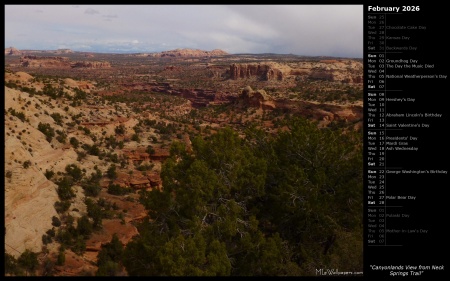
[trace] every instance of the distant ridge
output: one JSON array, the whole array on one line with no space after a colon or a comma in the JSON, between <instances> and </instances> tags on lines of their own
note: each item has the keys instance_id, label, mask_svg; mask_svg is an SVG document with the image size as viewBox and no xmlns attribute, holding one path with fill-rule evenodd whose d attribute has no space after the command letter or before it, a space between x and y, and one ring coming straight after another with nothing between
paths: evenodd
<instances>
[{"instance_id":1,"label":"distant ridge","mask_svg":"<svg viewBox=\"0 0 450 281\"><path fill-rule=\"evenodd\" d=\"M184 49L177 49L159 52L151 53L139 53L123 54L126 55L138 56L159 57L165 57L169 58L171 57L175 58L190 57L208 57L228 55L230 54L220 49L215 49L211 51L208 51L197 49L182 48ZM70 49L46 50L24 50L20 51L13 47L5 48L5 55L19 55L40 53L57 54L86 53L84 52L74 51ZM94 55L90 52L85 55L90 57ZM108 54L109 53L101 52L104 54Z\"/></svg>"},{"instance_id":2,"label":"distant ridge","mask_svg":"<svg viewBox=\"0 0 450 281\"><path fill-rule=\"evenodd\" d=\"M184 48L186 49L178 49L160 52L158 53L149 54L148 56L155 57L204 57L219 56L228 55L228 53L224 51L219 49L215 49L211 51L207 51L196 49L190 49Z\"/></svg>"},{"instance_id":3,"label":"distant ridge","mask_svg":"<svg viewBox=\"0 0 450 281\"><path fill-rule=\"evenodd\" d=\"M68 54L73 53L75 52L70 49L66 49L48 50L23 50L21 51L13 47L8 47L10 48L5 48L5 55L20 55L36 53L43 53L62 54Z\"/></svg>"}]
</instances>

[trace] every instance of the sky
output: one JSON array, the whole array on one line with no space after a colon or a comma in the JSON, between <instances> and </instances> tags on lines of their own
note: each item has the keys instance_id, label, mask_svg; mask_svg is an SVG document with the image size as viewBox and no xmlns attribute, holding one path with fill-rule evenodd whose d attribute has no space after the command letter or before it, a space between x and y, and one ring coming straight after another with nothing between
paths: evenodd
<instances>
[{"instance_id":1,"label":"sky","mask_svg":"<svg viewBox=\"0 0 450 281\"><path fill-rule=\"evenodd\" d=\"M52 50L69 48L73 51L115 53L148 53L187 48L209 51L217 48L232 54L250 53L254 54L263 53L290 54L309 56L326 56L363 58L363 5L357 5L5 5L5 48L14 47L20 50Z\"/></svg>"}]
</instances>

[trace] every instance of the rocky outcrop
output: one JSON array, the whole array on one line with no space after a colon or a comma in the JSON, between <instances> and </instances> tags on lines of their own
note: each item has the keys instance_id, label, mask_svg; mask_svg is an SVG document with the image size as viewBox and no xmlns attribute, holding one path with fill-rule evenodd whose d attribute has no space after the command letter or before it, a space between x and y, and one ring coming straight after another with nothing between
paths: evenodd
<instances>
[{"instance_id":1,"label":"rocky outcrop","mask_svg":"<svg viewBox=\"0 0 450 281\"><path fill-rule=\"evenodd\" d=\"M150 157L150 159L153 161L163 161L170 157L170 152L166 150L162 149L155 148L155 153L153 153Z\"/></svg>"},{"instance_id":2,"label":"rocky outcrop","mask_svg":"<svg viewBox=\"0 0 450 281\"><path fill-rule=\"evenodd\" d=\"M230 72L230 79L236 80L239 79L244 79L254 77L261 80L265 81L274 80L283 80L283 72L272 64L234 64L236 63L230 65L229 74Z\"/></svg>"},{"instance_id":3,"label":"rocky outcrop","mask_svg":"<svg viewBox=\"0 0 450 281\"><path fill-rule=\"evenodd\" d=\"M328 123L334 120L353 121L358 121L363 119L363 110L362 106L354 105L340 105L324 104L305 101L295 101L287 99L275 99L271 97L263 90L252 90L251 86L246 86L242 91L238 98L237 106L258 108L264 110L272 110L276 109L281 111L294 113L324 123Z\"/></svg>"},{"instance_id":4,"label":"rocky outcrop","mask_svg":"<svg viewBox=\"0 0 450 281\"><path fill-rule=\"evenodd\" d=\"M74 51L70 49L58 49L54 52L57 54L69 54L74 53Z\"/></svg>"},{"instance_id":5,"label":"rocky outcrop","mask_svg":"<svg viewBox=\"0 0 450 281\"><path fill-rule=\"evenodd\" d=\"M279 99L274 101L276 108L283 111L295 113L320 122L326 124L334 120L339 120L352 122L362 120L363 116L363 107L358 105L337 105L316 103L307 101L295 101L284 99Z\"/></svg>"},{"instance_id":6,"label":"rocky outcrop","mask_svg":"<svg viewBox=\"0 0 450 281\"><path fill-rule=\"evenodd\" d=\"M232 93L228 92L221 92L213 90L196 88L194 89L175 89L168 83L162 83L155 82L151 83L147 83L146 85L130 84L123 84L124 86L140 90L141 91L153 92L162 93L179 96L185 98L191 102L192 107L198 108L207 106L210 104L224 104L232 102L237 99L237 94Z\"/></svg>"},{"instance_id":7,"label":"rocky outcrop","mask_svg":"<svg viewBox=\"0 0 450 281\"><path fill-rule=\"evenodd\" d=\"M323 60L311 67L308 76L309 79L318 80L324 80L334 82L349 83L353 83L358 84L363 82L363 66L361 62L354 60Z\"/></svg>"},{"instance_id":8,"label":"rocky outcrop","mask_svg":"<svg viewBox=\"0 0 450 281\"><path fill-rule=\"evenodd\" d=\"M215 105L226 104L233 102L238 99L238 95L237 93L225 92L216 92L214 96L214 100L211 102L210 103Z\"/></svg>"},{"instance_id":9,"label":"rocky outcrop","mask_svg":"<svg viewBox=\"0 0 450 281\"><path fill-rule=\"evenodd\" d=\"M215 49L211 51L208 53L212 56L217 56L228 55L228 53L222 50L218 49Z\"/></svg>"},{"instance_id":10,"label":"rocky outcrop","mask_svg":"<svg viewBox=\"0 0 450 281\"><path fill-rule=\"evenodd\" d=\"M13 47L8 47L10 48L5 48L5 55L13 56L22 55L22 52L17 49Z\"/></svg>"},{"instance_id":11,"label":"rocky outcrop","mask_svg":"<svg viewBox=\"0 0 450 281\"><path fill-rule=\"evenodd\" d=\"M254 91L250 86L246 86L242 91L239 97L239 99L243 104L244 105L250 107L255 107L263 109L273 110L276 107L272 98L270 98L264 90L258 90Z\"/></svg>"},{"instance_id":12,"label":"rocky outcrop","mask_svg":"<svg viewBox=\"0 0 450 281\"><path fill-rule=\"evenodd\" d=\"M5 72L5 81L16 81L18 80L23 82L32 80L34 77L28 74L29 73L21 72L11 73Z\"/></svg>"},{"instance_id":13,"label":"rocky outcrop","mask_svg":"<svg viewBox=\"0 0 450 281\"><path fill-rule=\"evenodd\" d=\"M155 173L151 173L153 174L148 175L148 179L152 188L158 188L158 189L162 187L162 180L159 174Z\"/></svg>"},{"instance_id":14,"label":"rocky outcrop","mask_svg":"<svg viewBox=\"0 0 450 281\"><path fill-rule=\"evenodd\" d=\"M58 216L54 207L54 203L59 200L56 190L57 186L46 178L44 174L47 169L56 173L64 170L69 163L75 163L77 155L73 149L66 149L55 140L51 144L47 141L44 134L37 129L39 123L50 123L53 128L58 128L51 116L35 116L36 113L44 111L63 113L63 109L56 108L52 109L37 98L25 93L5 87L5 110L11 108L17 111L23 111L27 121L23 121L13 116L5 116L5 151L4 155L5 173L5 209L4 213L6 233L5 238L6 251L11 254L17 256L27 249L37 252L41 251L43 243L42 238L46 231L52 228L52 216ZM25 110L21 109L26 106Z\"/></svg>"},{"instance_id":15,"label":"rocky outcrop","mask_svg":"<svg viewBox=\"0 0 450 281\"><path fill-rule=\"evenodd\" d=\"M93 68L97 69L102 68L110 68L111 66L109 62L97 61L79 61L71 64L71 67L74 68Z\"/></svg>"},{"instance_id":16,"label":"rocky outcrop","mask_svg":"<svg viewBox=\"0 0 450 281\"><path fill-rule=\"evenodd\" d=\"M307 61L294 64L287 64L271 62L255 64L231 64L229 70L228 69L229 78L233 80L255 78L262 81L269 81L273 80L278 81L286 80L291 77L297 80L303 80L307 79L312 80L323 80L333 82L348 83L359 84L363 82L363 67L362 62L355 60L324 60L320 61Z\"/></svg>"},{"instance_id":17,"label":"rocky outcrop","mask_svg":"<svg viewBox=\"0 0 450 281\"><path fill-rule=\"evenodd\" d=\"M57 57L43 56L28 55L20 58L21 65L24 67L68 67L70 66L70 62L69 58L56 56Z\"/></svg>"},{"instance_id":18,"label":"rocky outcrop","mask_svg":"<svg viewBox=\"0 0 450 281\"><path fill-rule=\"evenodd\" d=\"M27 249L38 252L42 249L42 236L47 230L52 228L52 217L58 215L52 204L58 200L55 184L47 179L44 174L45 169L41 162L44 158L40 153L50 156L60 153L61 157L67 156L71 153L53 149L45 139L44 135L27 122L23 122L15 118L6 118L5 123L5 163L5 181L4 185L5 205L4 214L6 235L5 236L5 250L12 255L17 256ZM5 108L10 108L20 109L19 99L29 96L5 87ZM30 132L26 137L22 132ZM26 117L31 119L31 113Z\"/></svg>"},{"instance_id":19,"label":"rocky outcrop","mask_svg":"<svg viewBox=\"0 0 450 281\"><path fill-rule=\"evenodd\" d=\"M150 184L150 182L148 178L132 178L129 183L131 188L136 189L142 189L151 187Z\"/></svg>"},{"instance_id":20,"label":"rocky outcrop","mask_svg":"<svg viewBox=\"0 0 450 281\"><path fill-rule=\"evenodd\" d=\"M150 155L147 153L143 151L139 151L127 149L124 149L122 150L124 155L128 160L130 164L134 164L137 165L141 164L141 162L150 160Z\"/></svg>"},{"instance_id":21,"label":"rocky outcrop","mask_svg":"<svg viewBox=\"0 0 450 281\"><path fill-rule=\"evenodd\" d=\"M71 62L68 57L53 56L45 56L27 55L20 58L21 65L24 67L57 67L70 68L68 67L75 68L92 68L96 69L105 68L111 68L111 63L104 61L83 61Z\"/></svg>"}]
</instances>

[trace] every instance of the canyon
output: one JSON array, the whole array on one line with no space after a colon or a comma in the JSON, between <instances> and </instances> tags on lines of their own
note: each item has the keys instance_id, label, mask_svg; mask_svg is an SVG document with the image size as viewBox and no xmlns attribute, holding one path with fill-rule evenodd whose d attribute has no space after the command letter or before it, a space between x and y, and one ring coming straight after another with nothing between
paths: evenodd
<instances>
[{"instance_id":1,"label":"canyon","mask_svg":"<svg viewBox=\"0 0 450 281\"><path fill-rule=\"evenodd\" d=\"M5 248L7 253L17 258L26 250L36 252L41 263L48 260L56 264L62 243L54 236L49 243L44 238L52 229L59 233L70 230L71 222L76 227L83 216L89 213L86 198L94 200L102 209L101 227L84 240L84 251L78 252L75 246L64 249L65 265L54 265L51 275L62 276L94 275L97 269L97 256L103 245L109 243L115 233L124 246L139 233L137 224L147 219L147 212L139 200L141 190L161 190L165 187L160 174L166 159L171 158L171 145L179 141L189 149L195 136L208 136L225 127L230 127L241 133L253 125L273 135L288 129L283 122L296 115L316 123L319 128L338 128L346 132L361 132L363 116L362 88L363 66L361 59L266 54L260 55L233 55L218 49L210 51L179 49L157 53L139 54L111 54L76 52L66 49L51 51L21 50L10 47L5 50ZM81 173L79 180L72 174L70 188L74 195L68 199L60 198L63 179L72 172L71 167ZM87 195L95 174L101 175L98 179L99 192L94 196ZM56 209L55 202L70 202L70 208L63 211ZM41 266L35 274L44 275L45 269ZM53 217L63 223L56 227Z\"/></svg>"}]
</instances>

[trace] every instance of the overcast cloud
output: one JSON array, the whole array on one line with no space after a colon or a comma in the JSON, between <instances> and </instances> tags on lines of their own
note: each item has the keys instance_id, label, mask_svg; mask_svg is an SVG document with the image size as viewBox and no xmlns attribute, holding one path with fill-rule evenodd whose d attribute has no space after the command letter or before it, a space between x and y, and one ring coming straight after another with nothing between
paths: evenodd
<instances>
[{"instance_id":1,"label":"overcast cloud","mask_svg":"<svg viewBox=\"0 0 450 281\"><path fill-rule=\"evenodd\" d=\"M63 48L69 48L76 51L127 53L157 52L181 48L189 48L205 50L221 49L229 53L270 53L318 56L362 57L363 53L363 5L357 5L169 5L5 5L5 48L12 46L20 50L51 50Z\"/></svg>"}]
</instances>

